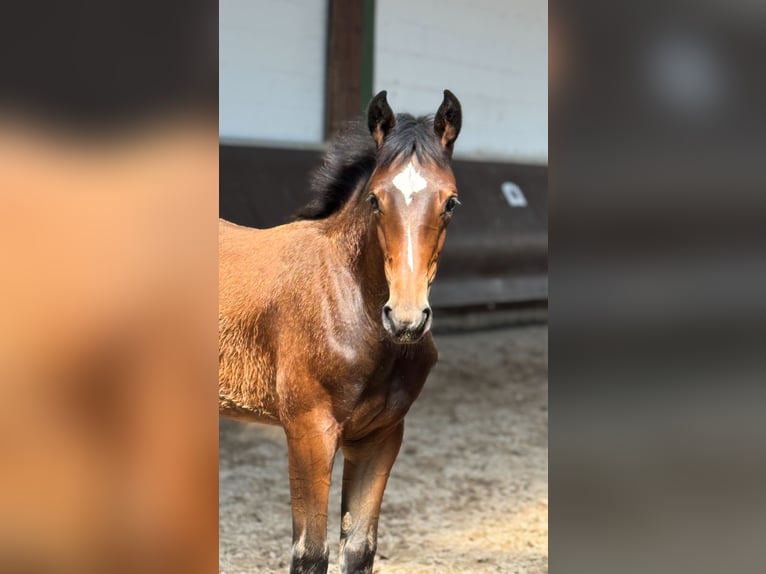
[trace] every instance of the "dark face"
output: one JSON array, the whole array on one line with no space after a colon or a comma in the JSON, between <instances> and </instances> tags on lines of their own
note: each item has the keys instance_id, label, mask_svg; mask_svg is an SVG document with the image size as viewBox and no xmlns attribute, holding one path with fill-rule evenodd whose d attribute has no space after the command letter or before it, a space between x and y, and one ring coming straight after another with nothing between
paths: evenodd
<instances>
[{"instance_id":1,"label":"dark face","mask_svg":"<svg viewBox=\"0 0 766 574\"><path fill-rule=\"evenodd\" d=\"M385 270L389 291L389 298L382 311L382 325L396 342L405 343L417 342L430 329L432 318L428 298L430 287L436 275L438 258L444 243L447 225L458 202L455 180L451 169L419 164L415 157L375 173L371 180L368 199L375 214L378 239L385 259Z\"/></svg>"}]
</instances>

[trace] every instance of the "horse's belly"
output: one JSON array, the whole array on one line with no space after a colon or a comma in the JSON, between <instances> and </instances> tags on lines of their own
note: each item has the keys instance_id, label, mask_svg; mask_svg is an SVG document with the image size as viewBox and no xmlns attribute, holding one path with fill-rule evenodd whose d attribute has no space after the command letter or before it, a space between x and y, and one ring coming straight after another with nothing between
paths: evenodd
<instances>
[{"instance_id":1,"label":"horse's belly","mask_svg":"<svg viewBox=\"0 0 766 574\"><path fill-rule=\"evenodd\" d=\"M237 404L225 397L219 396L219 415L243 422L247 422L276 425L281 425L280 420L274 414L264 411L246 407Z\"/></svg>"},{"instance_id":2,"label":"horse's belly","mask_svg":"<svg viewBox=\"0 0 766 574\"><path fill-rule=\"evenodd\" d=\"M268 373L256 373L251 367L234 368L230 365L219 364L219 413L232 418L245 419L255 422L270 422L276 425L279 421L278 404L272 381Z\"/></svg>"},{"instance_id":3,"label":"horse's belly","mask_svg":"<svg viewBox=\"0 0 766 574\"><path fill-rule=\"evenodd\" d=\"M256 328L244 329L242 325L222 319L219 324L219 412L225 416L262 422L278 423L279 419L278 403L276 395L276 373L271 355L266 352L258 337Z\"/></svg>"}]
</instances>

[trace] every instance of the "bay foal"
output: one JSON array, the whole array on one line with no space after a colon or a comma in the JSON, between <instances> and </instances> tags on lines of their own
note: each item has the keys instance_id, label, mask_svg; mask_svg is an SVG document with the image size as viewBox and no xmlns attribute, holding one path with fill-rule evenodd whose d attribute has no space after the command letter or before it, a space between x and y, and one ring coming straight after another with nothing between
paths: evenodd
<instances>
[{"instance_id":1,"label":"bay foal","mask_svg":"<svg viewBox=\"0 0 766 574\"><path fill-rule=\"evenodd\" d=\"M312 183L316 196L293 223L260 231L220 221L219 247L219 409L222 415L283 426L287 439L293 522L291 573L326 573L328 562L326 523L331 472L335 453L341 448L344 456L341 514L340 570L344 573L371 573L377 542L377 525L384 488L402 441L404 417L419 393L438 355L430 331L432 318L428 297L448 224L458 200L455 181L450 165L453 145L461 128L461 107L455 96L445 89L443 102L433 118L393 114L383 91L373 98L368 111L368 127L353 127L332 144Z\"/></svg>"}]
</instances>

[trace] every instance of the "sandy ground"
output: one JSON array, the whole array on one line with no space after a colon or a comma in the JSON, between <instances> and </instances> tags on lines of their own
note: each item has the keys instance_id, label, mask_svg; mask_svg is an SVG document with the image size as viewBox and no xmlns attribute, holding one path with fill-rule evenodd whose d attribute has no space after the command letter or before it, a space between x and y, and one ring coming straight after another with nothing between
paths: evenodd
<instances>
[{"instance_id":1,"label":"sandy ground","mask_svg":"<svg viewBox=\"0 0 766 574\"><path fill-rule=\"evenodd\" d=\"M531 326L436 336L441 358L431 375L422 394L407 416L404 444L387 487L380 518L378 552L374 572L383 574L452 573L547 573L547 472L547 326ZM287 573L291 540L289 491L285 441L279 428L221 420L220 429L220 573ZM328 533L331 548L329 572L337 572L337 542L339 533L341 456L336 461L331 494Z\"/></svg>"}]
</instances>

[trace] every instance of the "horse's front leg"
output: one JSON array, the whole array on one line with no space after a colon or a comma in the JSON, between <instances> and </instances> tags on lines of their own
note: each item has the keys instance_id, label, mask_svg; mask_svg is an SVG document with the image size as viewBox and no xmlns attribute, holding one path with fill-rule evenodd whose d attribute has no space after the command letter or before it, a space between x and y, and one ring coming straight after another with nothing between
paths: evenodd
<instances>
[{"instance_id":1,"label":"horse's front leg","mask_svg":"<svg viewBox=\"0 0 766 574\"><path fill-rule=\"evenodd\" d=\"M291 421L285 428L287 437L293 526L293 541L290 574L323 574L327 572L329 551L326 538L326 528L328 500L333 462L338 446L338 426L330 414L312 412Z\"/></svg>"},{"instance_id":2,"label":"horse's front leg","mask_svg":"<svg viewBox=\"0 0 766 574\"><path fill-rule=\"evenodd\" d=\"M403 422L394 427L383 429L362 441L343 445L344 463L341 518L340 569L342 574L371 574L377 545L377 529L382 498L390 471L398 454L402 442L403 432Z\"/></svg>"}]
</instances>

